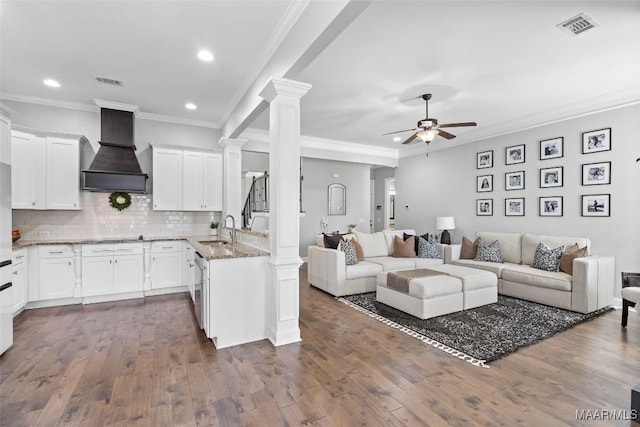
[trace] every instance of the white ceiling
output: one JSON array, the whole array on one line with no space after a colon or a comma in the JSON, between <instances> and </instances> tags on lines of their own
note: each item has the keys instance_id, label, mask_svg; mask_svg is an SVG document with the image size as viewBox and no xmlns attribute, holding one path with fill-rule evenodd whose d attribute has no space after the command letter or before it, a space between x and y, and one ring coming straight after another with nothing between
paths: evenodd
<instances>
[{"instance_id":1,"label":"white ceiling","mask_svg":"<svg viewBox=\"0 0 640 427\"><path fill-rule=\"evenodd\" d=\"M424 115L424 101L412 99L426 92L433 93L429 114L441 122L476 121L479 127L451 130L459 136L454 142L461 143L640 100L640 1L462 1L374 1L361 12L302 70L289 71L286 77L313 84L312 90L302 99L301 132L311 137L389 147L400 146L381 133L413 127ZM1 2L0 18L0 91L5 99L50 99L91 105L94 98L139 105L143 112L220 127L230 114L275 45L282 49L296 43L278 43L290 28L291 9L306 7L306 14L317 13L329 2L247 1L173 2L162 1L108 2ZM582 12L596 21L600 26L577 37L564 33L555 26ZM94 83L95 75L124 80L124 88L115 88ZM213 63L203 64L194 55L200 47L210 48L217 58ZM40 84L44 77L57 78L63 86L56 90ZM251 127L266 129L268 125L265 112ZM200 106L195 112L183 109L188 100ZM425 150L422 142L402 149ZM452 143L437 138L433 148Z\"/></svg>"}]
</instances>

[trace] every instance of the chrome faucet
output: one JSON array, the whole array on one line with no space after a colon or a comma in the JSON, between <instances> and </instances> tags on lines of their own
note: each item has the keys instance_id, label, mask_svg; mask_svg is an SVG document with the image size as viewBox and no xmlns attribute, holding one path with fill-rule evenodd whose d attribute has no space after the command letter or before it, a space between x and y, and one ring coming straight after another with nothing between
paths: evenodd
<instances>
[{"instance_id":1,"label":"chrome faucet","mask_svg":"<svg viewBox=\"0 0 640 427\"><path fill-rule=\"evenodd\" d=\"M226 225L227 219L230 217L232 221L232 229L230 232L230 236L232 241L232 245L235 246L237 242L236 228L235 225L235 218L230 214L228 214L225 218L224 223L225 221L225 227Z\"/></svg>"}]
</instances>

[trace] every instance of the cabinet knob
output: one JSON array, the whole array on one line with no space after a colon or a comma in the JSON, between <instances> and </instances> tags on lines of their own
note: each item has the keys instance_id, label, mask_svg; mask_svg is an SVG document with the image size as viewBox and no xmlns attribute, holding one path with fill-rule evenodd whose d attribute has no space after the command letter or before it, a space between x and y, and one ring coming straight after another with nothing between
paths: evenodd
<instances>
[{"instance_id":1,"label":"cabinet knob","mask_svg":"<svg viewBox=\"0 0 640 427\"><path fill-rule=\"evenodd\" d=\"M112 260L109 260L110 265L112 262Z\"/></svg>"},{"instance_id":2,"label":"cabinet knob","mask_svg":"<svg viewBox=\"0 0 640 427\"><path fill-rule=\"evenodd\" d=\"M115 263L118 263L117 259L116 258Z\"/></svg>"},{"instance_id":3,"label":"cabinet knob","mask_svg":"<svg viewBox=\"0 0 640 427\"><path fill-rule=\"evenodd\" d=\"M32 202L32 206L35 206L37 204L34 202Z\"/></svg>"},{"instance_id":4,"label":"cabinet knob","mask_svg":"<svg viewBox=\"0 0 640 427\"><path fill-rule=\"evenodd\" d=\"M68 265L71 266L71 262L69 260Z\"/></svg>"}]
</instances>

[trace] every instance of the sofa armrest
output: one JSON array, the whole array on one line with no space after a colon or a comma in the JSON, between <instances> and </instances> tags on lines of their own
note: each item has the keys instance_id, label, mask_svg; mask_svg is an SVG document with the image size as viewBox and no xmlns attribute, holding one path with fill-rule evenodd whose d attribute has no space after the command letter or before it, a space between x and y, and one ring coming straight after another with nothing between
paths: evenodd
<instances>
[{"instance_id":1,"label":"sofa armrest","mask_svg":"<svg viewBox=\"0 0 640 427\"><path fill-rule=\"evenodd\" d=\"M589 257L576 258L573 262L573 276L571 309L576 312L589 313L612 304L615 278L615 258L612 256L587 256Z\"/></svg>"},{"instance_id":2,"label":"sofa armrest","mask_svg":"<svg viewBox=\"0 0 640 427\"><path fill-rule=\"evenodd\" d=\"M308 249L308 282L316 287L334 295L342 295L346 290L345 279L346 281L346 274L345 253L334 249L327 248L323 248L316 246L310 246Z\"/></svg>"},{"instance_id":3,"label":"sofa armrest","mask_svg":"<svg viewBox=\"0 0 640 427\"><path fill-rule=\"evenodd\" d=\"M461 244L452 244L450 245L444 245L443 258L445 264L449 264L453 262L452 261L460 259L461 249Z\"/></svg>"}]
</instances>

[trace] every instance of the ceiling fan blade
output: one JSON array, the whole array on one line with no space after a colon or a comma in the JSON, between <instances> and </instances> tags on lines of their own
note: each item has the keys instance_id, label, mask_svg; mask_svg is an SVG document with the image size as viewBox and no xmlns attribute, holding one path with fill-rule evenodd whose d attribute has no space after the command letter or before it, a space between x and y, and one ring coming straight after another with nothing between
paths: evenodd
<instances>
[{"instance_id":1,"label":"ceiling fan blade","mask_svg":"<svg viewBox=\"0 0 640 427\"><path fill-rule=\"evenodd\" d=\"M460 127L473 126L477 126L477 123L475 122L462 122L460 123L453 123L443 124L439 125L439 128L448 127Z\"/></svg>"},{"instance_id":2,"label":"ceiling fan blade","mask_svg":"<svg viewBox=\"0 0 640 427\"><path fill-rule=\"evenodd\" d=\"M415 131L415 128L410 128L412 129L409 129L397 131L392 132L383 134L382 136L384 136L394 134L401 133L409 131Z\"/></svg>"},{"instance_id":3,"label":"ceiling fan blade","mask_svg":"<svg viewBox=\"0 0 640 427\"><path fill-rule=\"evenodd\" d=\"M417 136L418 132L415 132L415 133L403 142L402 144L408 144L410 143L417 138Z\"/></svg>"},{"instance_id":4,"label":"ceiling fan blade","mask_svg":"<svg viewBox=\"0 0 640 427\"><path fill-rule=\"evenodd\" d=\"M455 138L456 136L452 134L441 129L438 129L438 135L450 140L451 139Z\"/></svg>"}]
</instances>

